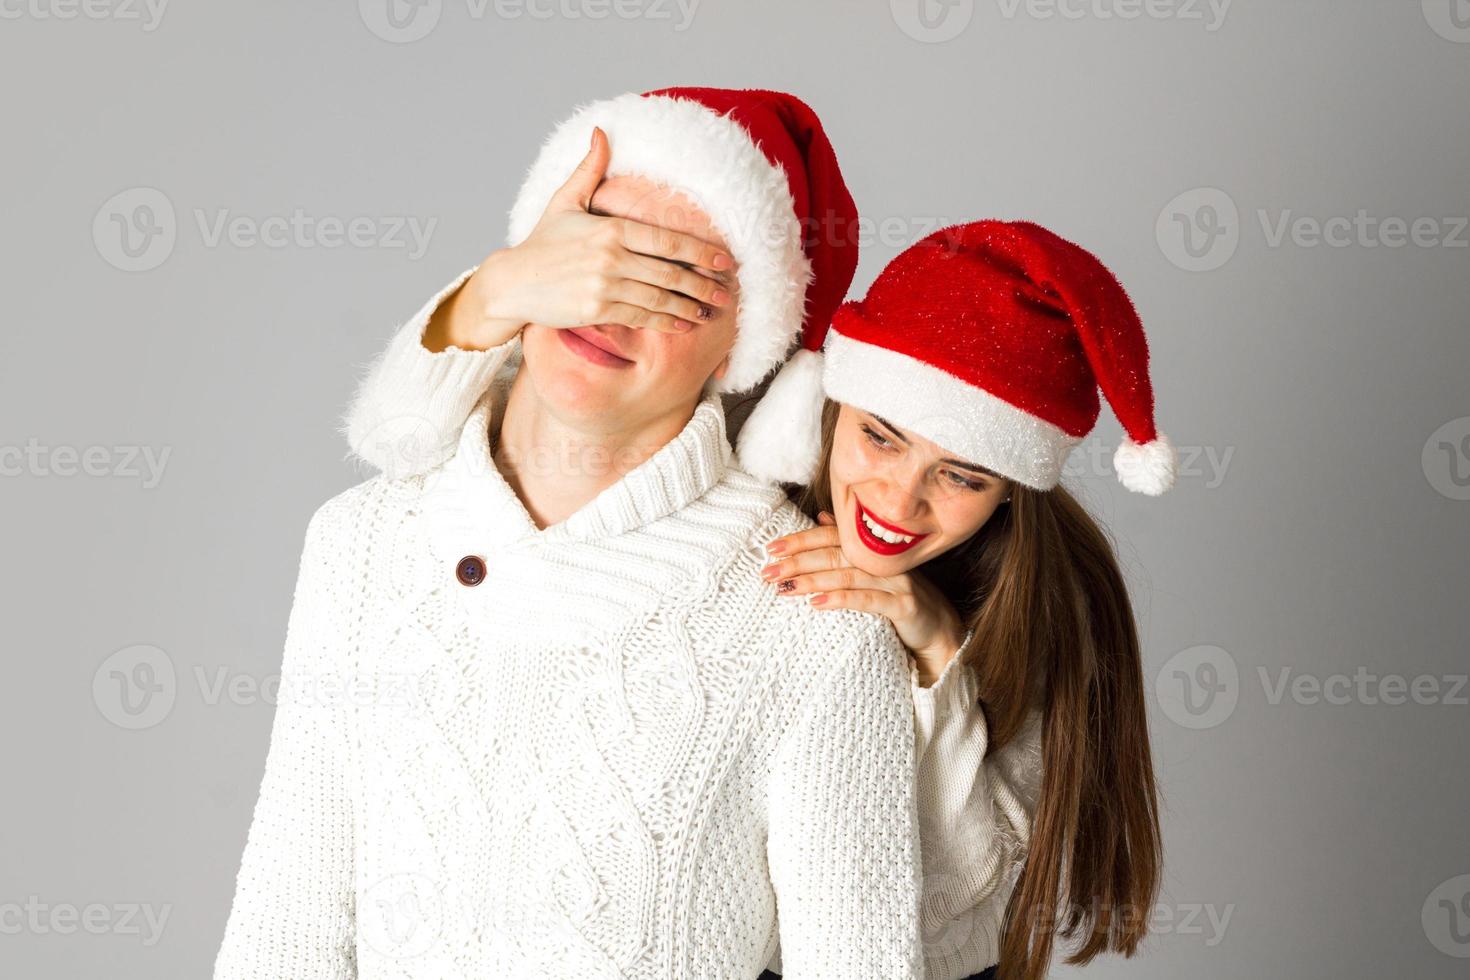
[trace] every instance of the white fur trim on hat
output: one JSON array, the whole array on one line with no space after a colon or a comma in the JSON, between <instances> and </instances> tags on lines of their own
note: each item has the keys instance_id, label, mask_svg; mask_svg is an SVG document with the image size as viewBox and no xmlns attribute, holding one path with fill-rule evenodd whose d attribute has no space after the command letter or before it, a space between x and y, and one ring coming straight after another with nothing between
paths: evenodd
<instances>
[{"instance_id":1,"label":"white fur trim on hat","mask_svg":"<svg viewBox=\"0 0 1470 980\"><path fill-rule=\"evenodd\" d=\"M801 328L812 269L802 247L802 233L785 172L768 159L741 125L691 99L628 94L582 106L552 132L530 169L510 212L508 244L514 246L525 240L542 215L549 200L587 154L594 125L608 134L611 152L607 175L636 174L680 191L707 213L738 264L737 334L726 375L709 386L711 392L743 392L757 385L784 357Z\"/></svg>"},{"instance_id":2,"label":"white fur trim on hat","mask_svg":"<svg viewBox=\"0 0 1470 980\"><path fill-rule=\"evenodd\" d=\"M782 368L740 430L737 451L738 465L748 473L771 482L808 483L814 476L821 454L821 417L824 400L822 384L823 355L802 348Z\"/></svg>"},{"instance_id":3,"label":"white fur trim on hat","mask_svg":"<svg viewBox=\"0 0 1470 980\"><path fill-rule=\"evenodd\" d=\"M1155 496L1162 494L1174 484L1177 471L1177 456L1171 443L1165 434L1159 431L1151 442L1140 444L1125 436L1114 456L1114 468L1120 482L1129 490Z\"/></svg>"},{"instance_id":4,"label":"white fur trim on hat","mask_svg":"<svg viewBox=\"0 0 1470 980\"><path fill-rule=\"evenodd\" d=\"M824 389L827 397L859 408L927 438L962 459L984 467L1034 489L1048 490L1057 485L1069 452L1081 439L947 372L902 353L845 337L834 328L828 332L825 348Z\"/></svg>"}]
</instances>

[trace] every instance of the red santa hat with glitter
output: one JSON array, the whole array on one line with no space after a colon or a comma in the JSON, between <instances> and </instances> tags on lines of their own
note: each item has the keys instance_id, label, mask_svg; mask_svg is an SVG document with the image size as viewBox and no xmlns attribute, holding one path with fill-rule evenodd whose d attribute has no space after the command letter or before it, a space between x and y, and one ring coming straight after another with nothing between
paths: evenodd
<instances>
[{"instance_id":1,"label":"red santa hat with glitter","mask_svg":"<svg viewBox=\"0 0 1470 980\"><path fill-rule=\"evenodd\" d=\"M1135 309L1119 282L1092 254L1037 225L1024 222L982 221L939 230L903 252L883 270L863 300L841 305L827 330L811 328L788 368L752 414L740 436L741 465L758 476L777 481L808 482L818 467L822 396L866 410L929 439L949 451L1029 487L1047 491L1058 484L1068 452L1091 431L1100 413L1099 388L1127 433L1113 459L1118 478L1128 489L1157 496L1173 484L1177 467L1173 446L1155 427L1146 338Z\"/></svg>"},{"instance_id":2,"label":"red santa hat with glitter","mask_svg":"<svg viewBox=\"0 0 1470 980\"><path fill-rule=\"evenodd\" d=\"M819 118L804 102L784 92L707 88L668 88L640 94L627 94L584 105L552 132L526 177L510 212L508 243L516 246L530 235L551 197L586 154L594 125L608 134L611 153L606 175L637 174L684 193L709 216L738 265L737 334L726 373L709 384L707 393L749 391L783 361L806 325L826 325L849 288L858 261L857 212Z\"/></svg>"}]
</instances>

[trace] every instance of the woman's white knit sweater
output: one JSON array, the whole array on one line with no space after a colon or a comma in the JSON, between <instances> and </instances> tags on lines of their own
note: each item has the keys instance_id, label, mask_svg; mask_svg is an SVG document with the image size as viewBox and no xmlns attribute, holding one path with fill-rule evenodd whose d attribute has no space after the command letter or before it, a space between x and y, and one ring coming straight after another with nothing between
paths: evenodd
<instances>
[{"instance_id":1,"label":"woman's white knit sweater","mask_svg":"<svg viewBox=\"0 0 1470 980\"><path fill-rule=\"evenodd\" d=\"M463 280L457 277L407 324L365 382L348 421L354 449L386 472L324 505L310 525L286 645L282 700L215 978L484 977L726 977L752 980L767 965L790 978L961 978L994 962L999 920L1024 853L1039 775L1039 720L1013 745L985 761L986 732L969 671L949 668L933 688L921 688L886 620L856 612L815 610L760 581L764 542L811 525L777 490L733 468L718 398L705 399L679 437L566 521L540 531L491 462L486 432L501 407L516 341L491 351L428 353L419 341L430 312ZM465 554L484 557L485 581L471 588L456 581L455 566Z\"/></svg>"}]
</instances>

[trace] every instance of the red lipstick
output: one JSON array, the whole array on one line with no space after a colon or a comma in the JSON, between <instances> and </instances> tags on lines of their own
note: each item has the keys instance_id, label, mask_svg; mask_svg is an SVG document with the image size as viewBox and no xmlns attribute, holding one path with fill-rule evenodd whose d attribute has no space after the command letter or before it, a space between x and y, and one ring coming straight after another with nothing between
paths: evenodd
<instances>
[{"instance_id":1,"label":"red lipstick","mask_svg":"<svg viewBox=\"0 0 1470 980\"><path fill-rule=\"evenodd\" d=\"M880 519L864 508L854 494L855 527L860 541L870 550L879 555L890 556L901 554L912 548L926 538L928 534L914 534ZM898 543L889 542L876 536L866 523L865 517L886 531L911 537L910 541Z\"/></svg>"}]
</instances>

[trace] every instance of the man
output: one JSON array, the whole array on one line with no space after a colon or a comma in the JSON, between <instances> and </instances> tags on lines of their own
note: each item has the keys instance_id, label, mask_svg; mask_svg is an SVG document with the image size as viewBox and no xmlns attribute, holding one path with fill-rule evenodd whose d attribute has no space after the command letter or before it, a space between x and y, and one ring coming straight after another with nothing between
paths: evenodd
<instances>
[{"instance_id":1,"label":"man","mask_svg":"<svg viewBox=\"0 0 1470 980\"><path fill-rule=\"evenodd\" d=\"M388 471L323 505L309 526L287 639L280 708L215 978L752 978L778 950L787 980L921 977L912 721L905 653L885 620L854 612L821 612L780 597L759 578L764 542L810 525L777 488L733 465L719 394L750 390L783 359L805 316L827 317L845 292L855 266L852 203L814 113L782 93L688 89L625 96L586 106L551 135L511 210L511 244L451 283L406 326L389 358L408 359L446 399L483 391L459 438L404 443L416 427L387 408L348 420L357 448ZM408 445L429 454L395 470L393 455Z\"/></svg>"}]
</instances>

